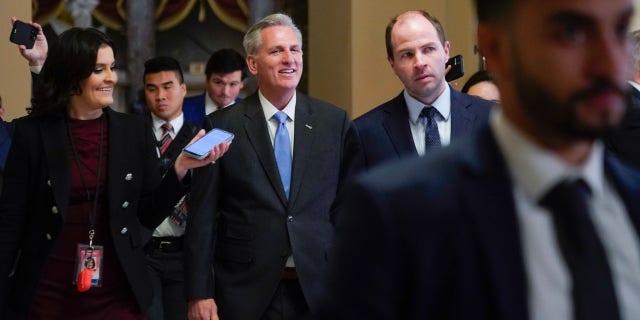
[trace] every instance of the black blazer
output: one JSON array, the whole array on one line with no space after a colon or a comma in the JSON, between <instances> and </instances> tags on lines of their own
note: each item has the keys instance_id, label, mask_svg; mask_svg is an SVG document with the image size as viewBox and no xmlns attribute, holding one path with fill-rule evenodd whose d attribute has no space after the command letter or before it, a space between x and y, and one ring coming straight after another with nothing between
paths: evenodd
<instances>
[{"instance_id":1,"label":"black blazer","mask_svg":"<svg viewBox=\"0 0 640 320\"><path fill-rule=\"evenodd\" d=\"M409 115L402 91L399 95L355 119L354 124L363 152L365 164L367 168L398 158L418 155L409 126ZM450 87L451 97L451 142L455 142L461 138L471 135L475 130L488 121L488 117L493 103L480 98L461 93Z\"/></svg>"},{"instance_id":2,"label":"black blazer","mask_svg":"<svg viewBox=\"0 0 640 320\"><path fill-rule=\"evenodd\" d=\"M606 136L605 140L606 146L620 157L624 161L636 167L640 168L640 91L631 86L628 100L627 109L621 123L611 132Z\"/></svg>"},{"instance_id":3,"label":"black blazer","mask_svg":"<svg viewBox=\"0 0 640 320\"><path fill-rule=\"evenodd\" d=\"M235 137L228 152L214 164L194 171L189 215L186 232L186 283L188 300L215 297L222 320L258 320L269 304L280 281L287 257L293 254L304 295L312 311L316 309L320 295L326 283L327 250L332 244L334 232L330 214L337 193L359 163L359 152L347 113L341 109L298 92L297 97L290 199L286 198L280 179L264 114L257 92L233 106L213 113L205 118L204 126L207 130L216 127L234 133ZM215 282L210 273L213 265Z\"/></svg>"},{"instance_id":4,"label":"black blazer","mask_svg":"<svg viewBox=\"0 0 640 320\"><path fill-rule=\"evenodd\" d=\"M336 255L330 268L330 290L327 298L330 312L326 319L481 319L525 320L529 317L525 268L512 184L504 160L487 125L471 143L459 144L422 158L416 158L381 167L359 180L347 195L346 213L339 216L336 243ZM637 196L640 192L640 172L621 163L608 151L605 155L605 172L625 204L636 231L640 230L640 203ZM432 166L439 170L423 170Z\"/></svg>"},{"instance_id":5,"label":"black blazer","mask_svg":"<svg viewBox=\"0 0 640 320\"><path fill-rule=\"evenodd\" d=\"M64 112L51 112L46 114L29 116L16 121L15 131L4 178L5 185L0 202L0 300L9 317L26 315L50 251L62 228L68 208L70 181L69 145ZM141 311L145 312L150 304L152 294L145 267L141 226L154 229L171 211L172 207L186 191L174 174L167 174L158 187L154 190L159 180L155 147L150 138L151 129L141 116L118 113L106 107L109 129L108 171L107 184L109 225L118 260L122 266Z\"/></svg>"}]
</instances>

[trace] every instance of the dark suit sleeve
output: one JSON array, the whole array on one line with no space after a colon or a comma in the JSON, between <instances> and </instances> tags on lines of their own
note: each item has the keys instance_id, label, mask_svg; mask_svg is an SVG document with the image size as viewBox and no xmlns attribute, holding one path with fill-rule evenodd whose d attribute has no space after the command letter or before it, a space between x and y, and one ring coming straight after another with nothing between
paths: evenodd
<instances>
[{"instance_id":1,"label":"dark suit sleeve","mask_svg":"<svg viewBox=\"0 0 640 320\"><path fill-rule=\"evenodd\" d=\"M185 285L187 301L199 300L213 297L214 282L212 273L214 249L214 242L217 207L218 199L219 163L215 163L193 170L190 198L188 203L189 211L185 236L184 256L185 260ZM204 121L203 127L207 132L214 127L207 116Z\"/></svg>"},{"instance_id":2,"label":"dark suit sleeve","mask_svg":"<svg viewBox=\"0 0 640 320\"><path fill-rule=\"evenodd\" d=\"M28 177L23 176L24 173L29 172L29 164L33 162L27 147L34 144L28 140L30 130L18 124L16 127L14 140L6 165L7 170L4 176L4 183L12 188L5 188L0 199L0 318L2 318L3 311L6 307L5 303L8 301L7 296L10 285L11 277L8 277L15 262L18 257L18 251L24 230L27 216L27 209L31 193L37 190L30 190Z\"/></svg>"},{"instance_id":3,"label":"dark suit sleeve","mask_svg":"<svg viewBox=\"0 0 640 320\"><path fill-rule=\"evenodd\" d=\"M325 298L321 312L321 319L403 319L402 315L405 311L396 309L401 305L400 300L407 299L403 295L408 292L402 287L405 283L401 266L400 251L393 249L397 244L397 237L389 228L385 228L384 213L387 205L381 202L384 197L375 194L360 183L346 187L345 193L345 204L337 221L335 247L329 260L329 291Z\"/></svg>"}]
</instances>

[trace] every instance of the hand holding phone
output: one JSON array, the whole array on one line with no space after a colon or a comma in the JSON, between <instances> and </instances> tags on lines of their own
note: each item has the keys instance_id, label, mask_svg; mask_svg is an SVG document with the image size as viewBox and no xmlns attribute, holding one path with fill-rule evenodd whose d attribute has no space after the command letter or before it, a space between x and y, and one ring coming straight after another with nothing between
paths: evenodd
<instances>
[{"instance_id":1,"label":"hand holding phone","mask_svg":"<svg viewBox=\"0 0 640 320\"><path fill-rule=\"evenodd\" d=\"M445 69L447 66L451 66L450 70L446 73L445 78L446 81L449 82L457 79L463 76L464 74L464 66L463 59L462 55L456 55L448 60L445 66Z\"/></svg>"},{"instance_id":2,"label":"hand holding phone","mask_svg":"<svg viewBox=\"0 0 640 320\"><path fill-rule=\"evenodd\" d=\"M224 130L220 129L211 129L206 135L185 147L183 150L183 153L188 156L199 160L205 158L209 153L213 147L223 142L229 143L233 140L234 136L233 134Z\"/></svg>"},{"instance_id":3,"label":"hand holding phone","mask_svg":"<svg viewBox=\"0 0 640 320\"><path fill-rule=\"evenodd\" d=\"M13 25L9 39L10 41L19 45L24 45L27 49L31 49L34 45L39 31L38 28L26 23L19 20L16 20Z\"/></svg>"}]
</instances>

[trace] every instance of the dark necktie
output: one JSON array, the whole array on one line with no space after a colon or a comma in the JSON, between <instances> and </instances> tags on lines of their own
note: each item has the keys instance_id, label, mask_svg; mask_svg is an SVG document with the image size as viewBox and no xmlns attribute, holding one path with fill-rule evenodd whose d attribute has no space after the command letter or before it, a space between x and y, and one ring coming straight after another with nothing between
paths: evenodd
<instances>
[{"instance_id":1,"label":"dark necktie","mask_svg":"<svg viewBox=\"0 0 640 320\"><path fill-rule=\"evenodd\" d=\"M425 151L431 148L441 146L440 138L438 128L436 121L434 117L438 112L436 108L429 106L422 109L420 116L423 120L425 128Z\"/></svg>"},{"instance_id":2,"label":"dark necktie","mask_svg":"<svg viewBox=\"0 0 640 320\"><path fill-rule=\"evenodd\" d=\"M575 320L620 319L611 271L608 264L604 247L597 234L589 212L587 201L590 194L588 187L583 180L579 179L573 182L565 181L561 182L542 198L540 204L552 212L555 231L560 250L571 274L572 286L572 296Z\"/></svg>"},{"instance_id":3,"label":"dark necktie","mask_svg":"<svg viewBox=\"0 0 640 320\"><path fill-rule=\"evenodd\" d=\"M163 131L163 134L160 141L158 141L158 147L160 151L160 154L164 154L164 153L172 142L172 139L170 133L172 130L172 126L169 122L165 122L161 127Z\"/></svg>"},{"instance_id":4,"label":"dark necktie","mask_svg":"<svg viewBox=\"0 0 640 320\"><path fill-rule=\"evenodd\" d=\"M279 111L273 116L279 123L274 139L274 150L276 162L279 170L281 180L287 198L289 197L291 173L291 167L292 163L291 156L291 150L289 134L285 124L288 118L287 114L281 111Z\"/></svg>"},{"instance_id":5,"label":"dark necktie","mask_svg":"<svg viewBox=\"0 0 640 320\"><path fill-rule=\"evenodd\" d=\"M169 217L172 222L177 225L184 228L186 222L187 216L187 212L186 196L183 196L175 207L172 213ZM171 124L169 122L165 122L161 127L163 131L163 135L158 143L158 147L161 155L164 154L172 142L171 134L170 133L173 129Z\"/></svg>"}]
</instances>

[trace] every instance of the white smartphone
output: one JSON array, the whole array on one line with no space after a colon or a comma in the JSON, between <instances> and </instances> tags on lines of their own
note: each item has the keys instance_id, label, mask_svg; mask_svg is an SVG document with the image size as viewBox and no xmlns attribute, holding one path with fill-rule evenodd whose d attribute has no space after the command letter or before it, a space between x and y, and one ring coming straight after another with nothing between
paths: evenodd
<instances>
[{"instance_id":1,"label":"white smartphone","mask_svg":"<svg viewBox=\"0 0 640 320\"><path fill-rule=\"evenodd\" d=\"M183 153L188 156L195 158L199 160L207 157L213 147L223 142L229 143L233 140L234 136L233 134L224 130L220 129L212 129L204 136L192 143L187 146L183 149Z\"/></svg>"}]
</instances>

